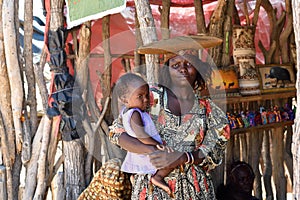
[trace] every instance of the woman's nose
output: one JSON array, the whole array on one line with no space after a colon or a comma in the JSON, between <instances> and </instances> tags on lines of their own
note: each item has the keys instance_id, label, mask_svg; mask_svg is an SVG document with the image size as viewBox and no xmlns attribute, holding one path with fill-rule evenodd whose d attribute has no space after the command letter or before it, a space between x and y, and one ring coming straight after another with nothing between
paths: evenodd
<instances>
[{"instance_id":1,"label":"woman's nose","mask_svg":"<svg viewBox=\"0 0 300 200\"><path fill-rule=\"evenodd\" d=\"M187 71L187 67L185 63L181 63L179 69L180 72L186 72Z\"/></svg>"}]
</instances>

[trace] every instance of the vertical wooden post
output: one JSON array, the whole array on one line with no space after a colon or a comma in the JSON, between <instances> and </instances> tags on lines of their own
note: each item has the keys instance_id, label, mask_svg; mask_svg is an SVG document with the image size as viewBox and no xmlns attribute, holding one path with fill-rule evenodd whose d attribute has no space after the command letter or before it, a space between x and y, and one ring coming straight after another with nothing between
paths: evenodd
<instances>
[{"instance_id":1,"label":"vertical wooden post","mask_svg":"<svg viewBox=\"0 0 300 200\"><path fill-rule=\"evenodd\" d=\"M205 34L207 32L206 27L204 14L202 1L194 0L195 13L196 17L197 33L202 34L200 33Z\"/></svg>"},{"instance_id":2,"label":"vertical wooden post","mask_svg":"<svg viewBox=\"0 0 300 200\"><path fill-rule=\"evenodd\" d=\"M262 151L263 167L262 165L263 171L263 177L266 194L266 198L269 199L273 199L273 195L271 183L272 169L272 164L270 156L270 136L269 130L267 130L264 132L263 139Z\"/></svg>"},{"instance_id":3,"label":"vertical wooden post","mask_svg":"<svg viewBox=\"0 0 300 200\"><path fill-rule=\"evenodd\" d=\"M239 135L237 134L235 135L234 136L234 142L233 140L234 144L234 149L235 149L233 153L233 159L234 161L239 160L240 160L240 144Z\"/></svg>"},{"instance_id":4,"label":"vertical wooden post","mask_svg":"<svg viewBox=\"0 0 300 200\"><path fill-rule=\"evenodd\" d=\"M272 164L273 172L273 177L275 185L276 191L276 199L285 200L286 198L286 178L284 174L284 168L283 164L284 158L283 153L284 151L283 138L284 140L283 129L282 127L277 127L272 130L272 149L271 153L272 157L272 161L273 165Z\"/></svg>"},{"instance_id":5,"label":"vertical wooden post","mask_svg":"<svg viewBox=\"0 0 300 200\"><path fill-rule=\"evenodd\" d=\"M251 152L251 158L249 158L249 163L252 167L255 175L254 188L254 193L257 198L262 199L262 191L261 174L259 168L260 159L262 146L263 136L264 131L260 130L258 130L250 134L250 138L251 142L248 145L250 146Z\"/></svg>"},{"instance_id":6,"label":"vertical wooden post","mask_svg":"<svg viewBox=\"0 0 300 200\"><path fill-rule=\"evenodd\" d=\"M6 167L2 165L0 167L0 199L6 200L7 198L6 183Z\"/></svg>"},{"instance_id":7,"label":"vertical wooden post","mask_svg":"<svg viewBox=\"0 0 300 200\"><path fill-rule=\"evenodd\" d=\"M230 139L227 144L225 156L225 160L224 171L226 172L224 176L224 184L226 184L228 182L227 177L228 179L227 167L229 167L232 162L233 164L234 160L234 138L233 134L230 138Z\"/></svg>"},{"instance_id":8,"label":"vertical wooden post","mask_svg":"<svg viewBox=\"0 0 300 200\"><path fill-rule=\"evenodd\" d=\"M300 199L300 146L300 130L299 132L300 124L299 116L300 114L300 100L299 102L300 94L298 89L297 94L298 99L297 106L298 108L296 112L295 124L293 136L292 152L293 156L293 181L294 185L293 190L293 198L296 199ZM300 43L300 12L300 2L297 0L292 0L293 16L293 21L295 38L297 59L296 69L299 71L300 67L300 47L299 49ZM300 81L299 83L300 78L300 74L298 73L297 72L297 77L296 88L300 89Z\"/></svg>"},{"instance_id":9,"label":"vertical wooden post","mask_svg":"<svg viewBox=\"0 0 300 200\"><path fill-rule=\"evenodd\" d=\"M141 74L146 75L146 72L145 65L140 65L142 64L141 60L141 56L142 55L138 54L137 50L134 50L134 71ZM135 35L136 46L137 48L141 46L142 46L143 42L142 41L141 35L139 22L138 20L136 10L135 12L135 28L136 30Z\"/></svg>"},{"instance_id":10,"label":"vertical wooden post","mask_svg":"<svg viewBox=\"0 0 300 200\"><path fill-rule=\"evenodd\" d=\"M102 20L102 37L104 52L104 72L102 76L103 83L102 84L103 100L102 105L104 105L104 103L107 97L109 97L111 93L111 86L112 66L112 60L110 48L110 16L104 16Z\"/></svg>"},{"instance_id":11,"label":"vertical wooden post","mask_svg":"<svg viewBox=\"0 0 300 200\"><path fill-rule=\"evenodd\" d=\"M151 43L158 40L157 38L156 29L149 1L143 1L135 0L135 4L136 8L137 16L140 26L140 30L144 46L145 45ZM158 81L158 57L159 56L155 55L146 54L145 56L146 62L147 67L146 70L147 79L149 83L157 83Z\"/></svg>"},{"instance_id":12,"label":"vertical wooden post","mask_svg":"<svg viewBox=\"0 0 300 200\"><path fill-rule=\"evenodd\" d=\"M162 2L161 19L161 25L162 39L168 39L170 37L169 22L169 18L170 10L171 0L165 0L163 1Z\"/></svg>"},{"instance_id":13,"label":"vertical wooden post","mask_svg":"<svg viewBox=\"0 0 300 200\"><path fill-rule=\"evenodd\" d=\"M84 165L84 156L83 145L81 139L76 139L78 140L67 141L63 141L63 153L66 159L64 161L64 167L68 166L64 173L64 187L66 190L66 194L65 198L66 200L70 200L77 199L81 193L85 188Z\"/></svg>"},{"instance_id":14,"label":"vertical wooden post","mask_svg":"<svg viewBox=\"0 0 300 200\"><path fill-rule=\"evenodd\" d=\"M63 172L58 172L54 177L53 181L51 183L52 199L53 200L60 200L64 199L65 195L64 182L64 177Z\"/></svg>"}]
</instances>

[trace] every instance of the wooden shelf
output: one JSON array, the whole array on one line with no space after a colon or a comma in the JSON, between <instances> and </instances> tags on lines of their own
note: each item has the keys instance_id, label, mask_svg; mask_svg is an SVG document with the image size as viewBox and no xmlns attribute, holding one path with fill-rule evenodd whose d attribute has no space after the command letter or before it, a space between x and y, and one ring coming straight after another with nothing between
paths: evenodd
<instances>
[{"instance_id":1,"label":"wooden shelf","mask_svg":"<svg viewBox=\"0 0 300 200\"><path fill-rule=\"evenodd\" d=\"M231 131L231 135L242 133L248 132L252 132L257 130L261 130L270 129L278 127L290 126L294 124L294 121L288 120L290 121L285 121L274 123L269 124L261 125L245 128L232 129Z\"/></svg>"},{"instance_id":2,"label":"wooden shelf","mask_svg":"<svg viewBox=\"0 0 300 200\"><path fill-rule=\"evenodd\" d=\"M259 95L247 96L243 96L239 95L223 97L216 97L212 98L217 104L222 105L226 104L227 105L241 103L250 102L271 100L280 99L285 99L289 98L296 97L296 90L284 91L273 93L267 93ZM245 128L232 129L231 132L232 135L241 133L257 131L257 130L261 130L270 129L278 127L290 126L294 124L294 121L283 121L281 122L273 123L269 124L261 125Z\"/></svg>"},{"instance_id":3,"label":"wooden shelf","mask_svg":"<svg viewBox=\"0 0 300 200\"><path fill-rule=\"evenodd\" d=\"M230 104L246 102L259 101L270 100L274 99L278 99L294 97L296 96L296 90L291 91L282 92L274 93L268 93L259 95L245 96L238 95L236 96L229 96L221 98L222 97L214 97L213 100L217 103L223 103Z\"/></svg>"}]
</instances>

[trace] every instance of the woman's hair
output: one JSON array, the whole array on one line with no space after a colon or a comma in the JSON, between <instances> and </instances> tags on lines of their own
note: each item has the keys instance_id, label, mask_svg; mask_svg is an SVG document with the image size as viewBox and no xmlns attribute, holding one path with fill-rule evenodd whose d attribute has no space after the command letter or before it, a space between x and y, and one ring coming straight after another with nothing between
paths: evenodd
<instances>
[{"instance_id":1,"label":"woman's hair","mask_svg":"<svg viewBox=\"0 0 300 200\"><path fill-rule=\"evenodd\" d=\"M192 85L193 89L203 89L208 85L209 85L211 81L212 67L207 63L200 60L197 56L193 55L186 54L181 57L191 63L194 66L197 71L197 76L194 85ZM159 78L159 83L160 85L169 87L171 83L171 79L169 71L169 64L170 59L168 59L160 69Z\"/></svg>"}]
</instances>

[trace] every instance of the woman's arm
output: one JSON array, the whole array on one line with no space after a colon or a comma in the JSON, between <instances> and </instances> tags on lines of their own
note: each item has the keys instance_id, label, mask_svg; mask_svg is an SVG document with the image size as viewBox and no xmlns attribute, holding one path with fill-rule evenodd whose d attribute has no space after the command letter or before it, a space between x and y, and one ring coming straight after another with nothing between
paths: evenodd
<instances>
[{"instance_id":1,"label":"woman's arm","mask_svg":"<svg viewBox=\"0 0 300 200\"><path fill-rule=\"evenodd\" d=\"M202 144L197 151L193 152L194 156L198 158L202 158L203 161L201 163L202 166L205 166L211 169L221 164L222 160L228 140L230 136L230 130L226 116L224 112L210 100L204 100L200 102L207 108L207 130Z\"/></svg>"},{"instance_id":2,"label":"woman's arm","mask_svg":"<svg viewBox=\"0 0 300 200\"><path fill-rule=\"evenodd\" d=\"M153 145L146 145L137 139L127 134L124 128L121 117L117 117L119 118L115 119L111 126L109 128L110 131L108 137L110 141L111 142L116 145L130 152L141 154L148 154L153 152L158 149Z\"/></svg>"}]
</instances>

